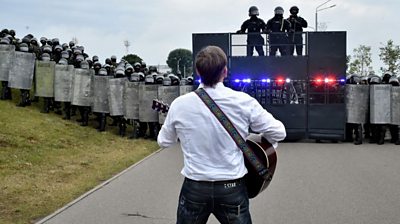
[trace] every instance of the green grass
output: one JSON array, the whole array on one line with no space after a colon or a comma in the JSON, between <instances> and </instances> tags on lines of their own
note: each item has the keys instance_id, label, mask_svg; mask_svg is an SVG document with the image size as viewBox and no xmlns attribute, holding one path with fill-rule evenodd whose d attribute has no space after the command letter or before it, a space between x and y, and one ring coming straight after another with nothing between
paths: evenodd
<instances>
[{"instance_id":1,"label":"green grass","mask_svg":"<svg viewBox=\"0 0 400 224\"><path fill-rule=\"evenodd\" d=\"M16 107L18 92L13 92L15 97L14 101L0 101L0 223L32 223L48 215L69 202L158 149L156 142L147 140L131 140L117 136L115 128L102 133L93 128L94 123L87 127L82 127L75 121L63 121L60 116L53 113L47 114L40 113L40 104L22 108Z\"/></svg>"}]
</instances>

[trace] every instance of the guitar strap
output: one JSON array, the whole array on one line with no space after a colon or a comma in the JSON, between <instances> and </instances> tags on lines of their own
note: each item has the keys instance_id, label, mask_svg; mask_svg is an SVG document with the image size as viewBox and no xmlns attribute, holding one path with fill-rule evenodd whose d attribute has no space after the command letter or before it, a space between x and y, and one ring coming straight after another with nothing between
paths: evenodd
<instances>
[{"instance_id":1,"label":"guitar strap","mask_svg":"<svg viewBox=\"0 0 400 224\"><path fill-rule=\"evenodd\" d=\"M265 179L267 178L268 170L259 160L255 154L248 146L245 140L239 133L235 127L229 119L210 96L207 93L203 88L199 88L194 91L200 98L208 108L215 116L217 119L226 130L232 138L247 159L252 165L259 175Z\"/></svg>"}]
</instances>

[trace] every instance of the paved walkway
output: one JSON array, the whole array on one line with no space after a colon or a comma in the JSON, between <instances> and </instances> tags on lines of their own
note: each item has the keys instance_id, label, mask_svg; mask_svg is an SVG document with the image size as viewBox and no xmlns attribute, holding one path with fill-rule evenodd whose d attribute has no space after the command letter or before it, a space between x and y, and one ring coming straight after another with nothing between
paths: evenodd
<instances>
[{"instance_id":1,"label":"paved walkway","mask_svg":"<svg viewBox=\"0 0 400 224\"><path fill-rule=\"evenodd\" d=\"M358 146L346 143L331 144L325 143L320 144L312 143L281 143L278 152L278 166L273 180L269 188L256 198L251 201L251 211L254 224L270 223L279 224L330 224L334 223L391 224L400 223L400 147L387 143L381 146L369 144ZM180 173L182 165L182 157L179 146L159 151L141 162L129 168L120 174L51 215L37 223L54 224L58 223L67 224L120 224L124 223L147 224L164 224L175 223L177 200L182 180ZM210 217L208 224L218 223L214 217Z\"/></svg>"}]
</instances>

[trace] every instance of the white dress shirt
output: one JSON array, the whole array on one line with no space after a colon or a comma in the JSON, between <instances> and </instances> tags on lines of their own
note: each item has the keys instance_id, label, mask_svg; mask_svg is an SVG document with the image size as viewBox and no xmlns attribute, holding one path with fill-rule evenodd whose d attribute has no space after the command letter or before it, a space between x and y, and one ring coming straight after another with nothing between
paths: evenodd
<instances>
[{"instance_id":1,"label":"white dress shirt","mask_svg":"<svg viewBox=\"0 0 400 224\"><path fill-rule=\"evenodd\" d=\"M171 105L165 121L158 136L157 140L160 147L165 148L175 144L179 138L184 157L184 166L181 172L184 176L190 179L202 181L216 181L237 179L243 177L247 172L244 162L243 154L230 136L214 115L196 94L192 92L175 99ZM265 138L276 148L277 142L282 140L286 137L286 133L284 125L263 108L256 100L245 93L232 90L224 86L222 82L220 82L213 87L205 87L201 84L198 88L204 88L206 91L231 121L244 139L249 135L249 128L256 132L262 133Z\"/></svg>"}]
</instances>

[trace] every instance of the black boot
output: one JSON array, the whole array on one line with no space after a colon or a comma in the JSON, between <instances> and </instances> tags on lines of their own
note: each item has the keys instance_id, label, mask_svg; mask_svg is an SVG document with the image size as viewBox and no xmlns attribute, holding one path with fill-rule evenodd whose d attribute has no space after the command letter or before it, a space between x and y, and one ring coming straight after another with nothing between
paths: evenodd
<instances>
[{"instance_id":1,"label":"black boot","mask_svg":"<svg viewBox=\"0 0 400 224\"><path fill-rule=\"evenodd\" d=\"M384 143L385 136L386 132L386 128L382 125L379 125L378 130L378 140L377 144L379 145L383 145Z\"/></svg>"},{"instance_id":2,"label":"black boot","mask_svg":"<svg viewBox=\"0 0 400 224\"><path fill-rule=\"evenodd\" d=\"M49 113L50 99L46 97L45 96L44 101L43 108L41 112L42 113Z\"/></svg>"},{"instance_id":3,"label":"black boot","mask_svg":"<svg viewBox=\"0 0 400 224\"><path fill-rule=\"evenodd\" d=\"M70 120L71 118L71 103L69 102L64 102L64 115L63 119L66 120Z\"/></svg>"},{"instance_id":4,"label":"black boot","mask_svg":"<svg viewBox=\"0 0 400 224\"><path fill-rule=\"evenodd\" d=\"M98 130L99 132L103 132L105 131L106 123L106 114L102 113L99 116L99 126Z\"/></svg>"},{"instance_id":5,"label":"black boot","mask_svg":"<svg viewBox=\"0 0 400 224\"><path fill-rule=\"evenodd\" d=\"M129 139L134 139L138 138L139 132L138 126L136 121L135 120L131 120L133 128L131 135L130 134Z\"/></svg>"},{"instance_id":6,"label":"black boot","mask_svg":"<svg viewBox=\"0 0 400 224\"><path fill-rule=\"evenodd\" d=\"M122 137L124 137L126 133L126 120L123 118L118 119L120 120L119 125L119 135Z\"/></svg>"},{"instance_id":7,"label":"black boot","mask_svg":"<svg viewBox=\"0 0 400 224\"><path fill-rule=\"evenodd\" d=\"M85 107L83 108L81 109L83 109L82 120L81 126L88 126L89 114L89 109Z\"/></svg>"},{"instance_id":8,"label":"black boot","mask_svg":"<svg viewBox=\"0 0 400 224\"><path fill-rule=\"evenodd\" d=\"M21 93L21 97L20 101L17 105L17 107L25 107L26 105L26 100L27 102L26 95L25 91L21 89L20 91Z\"/></svg>"},{"instance_id":9,"label":"black boot","mask_svg":"<svg viewBox=\"0 0 400 224\"><path fill-rule=\"evenodd\" d=\"M359 145L362 144L362 125L360 124L359 123L355 129L355 136L354 143L355 145Z\"/></svg>"}]
</instances>

